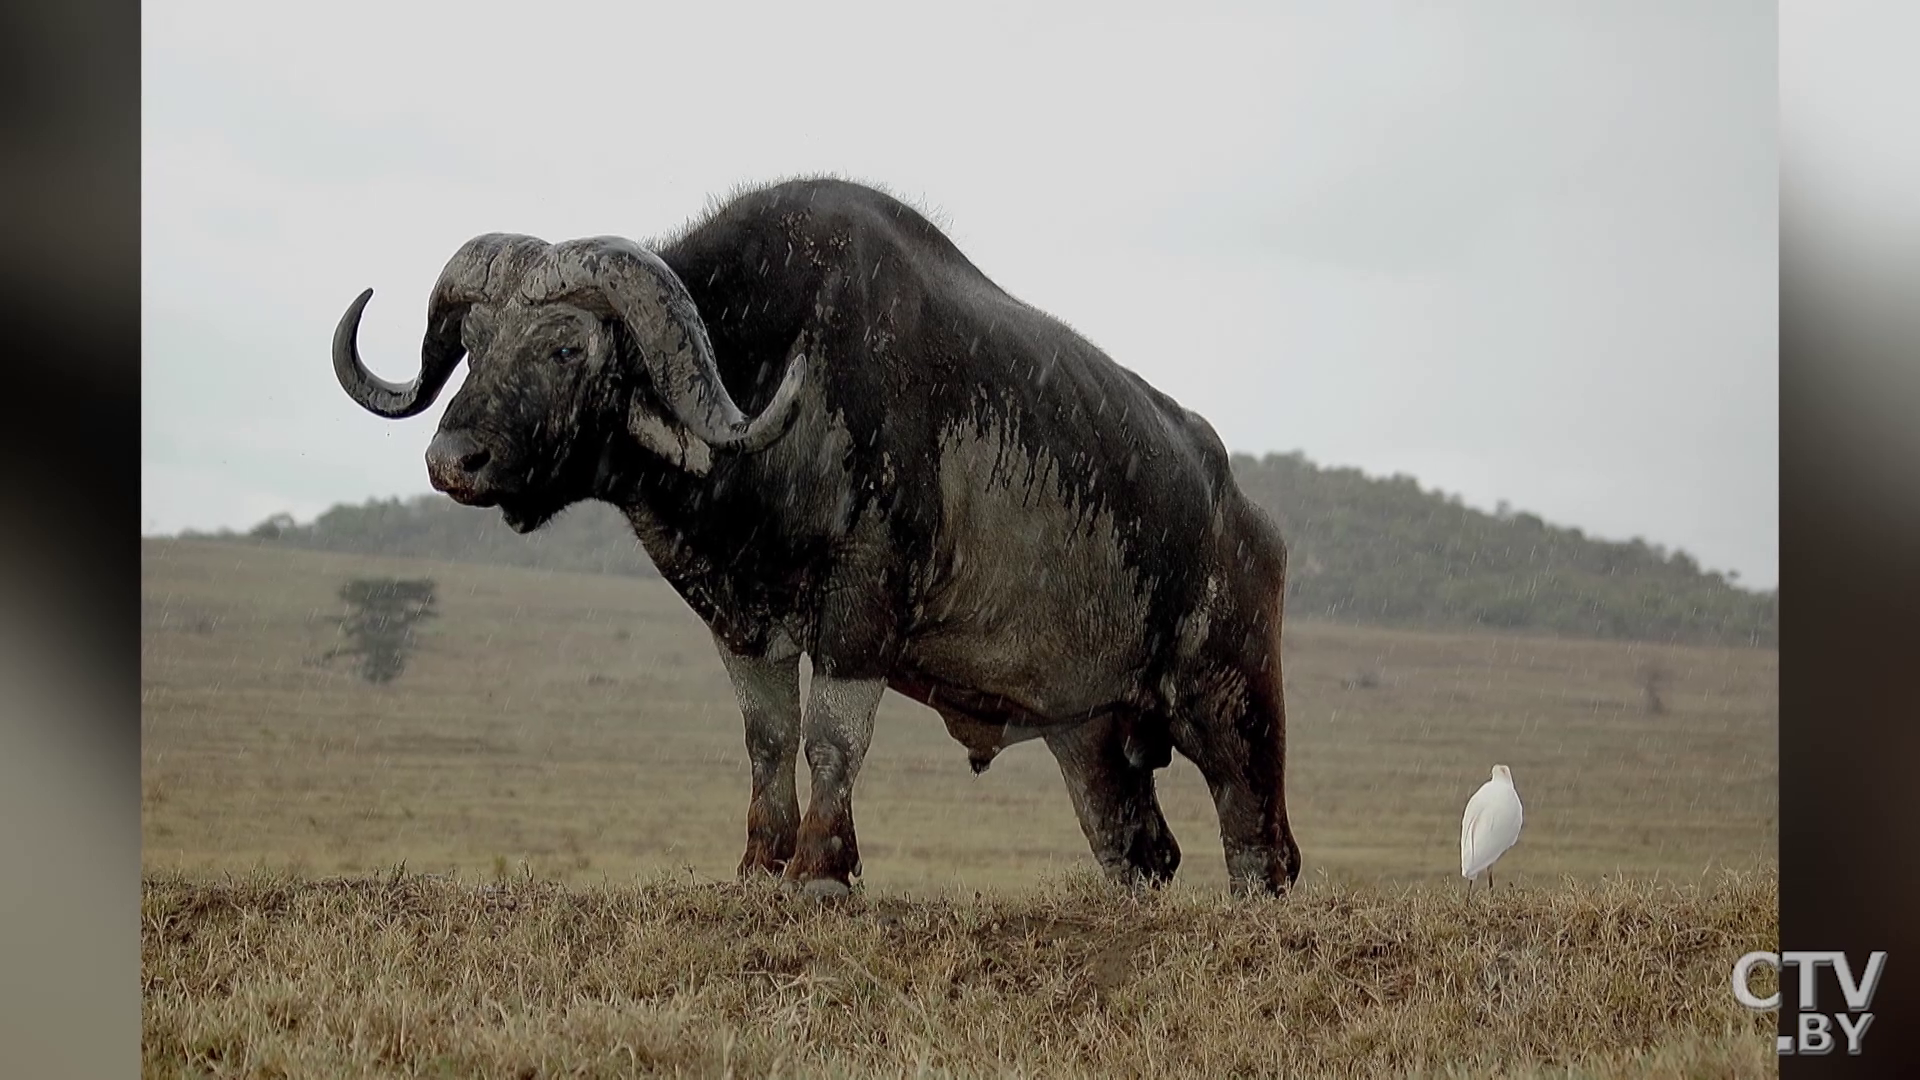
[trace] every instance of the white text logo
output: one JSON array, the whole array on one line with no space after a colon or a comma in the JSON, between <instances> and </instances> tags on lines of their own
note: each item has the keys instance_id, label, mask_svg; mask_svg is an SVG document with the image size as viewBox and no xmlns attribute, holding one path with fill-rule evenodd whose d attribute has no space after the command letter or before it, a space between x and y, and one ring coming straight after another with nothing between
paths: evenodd
<instances>
[{"instance_id":1,"label":"white text logo","mask_svg":"<svg viewBox=\"0 0 1920 1080\"><path fill-rule=\"evenodd\" d=\"M1734 965L1732 976L1733 995L1743 1006L1759 1012L1780 1008L1783 996L1777 989L1770 997L1760 998L1752 992L1749 981L1754 968L1765 965L1780 973L1781 986L1785 985L1784 967L1797 967L1799 984L1797 1027L1795 1033L1778 1036L1778 1053L1785 1055L1826 1055L1837 1046L1836 1029L1850 1055L1862 1054L1862 1040L1874 1017L1869 1009L1888 955L1883 951L1872 952L1863 972L1857 977L1846 954L1836 951L1787 951L1781 953L1753 952L1742 956ZM1819 1010L1818 975L1821 968L1831 966L1847 1010L1828 1013Z\"/></svg>"}]
</instances>

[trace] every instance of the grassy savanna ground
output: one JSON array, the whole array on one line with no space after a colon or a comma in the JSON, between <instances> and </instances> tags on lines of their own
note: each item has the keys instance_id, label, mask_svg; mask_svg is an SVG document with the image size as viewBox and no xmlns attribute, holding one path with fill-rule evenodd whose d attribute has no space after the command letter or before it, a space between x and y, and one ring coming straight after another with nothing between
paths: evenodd
<instances>
[{"instance_id":1,"label":"grassy savanna ground","mask_svg":"<svg viewBox=\"0 0 1920 1080\"><path fill-rule=\"evenodd\" d=\"M605 887L525 882L480 885L416 876L306 882L257 875L219 883L162 875L148 879L143 904L144 1053L147 1075L609 1077L644 1071L690 1075L1240 1076L1407 1075L1759 1076L1772 1072L1772 1019L1743 1011L1725 990L1734 957L1776 943L1777 880L1764 873L1685 887L1624 882L1519 890L1471 904L1458 892L1315 883L1281 902L1237 902L1195 889L1139 898L1120 896L1090 875L1039 895L909 900L868 894L832 908L760 887L666 879Z\"/></svg>"},{"instance_id":2,"label":"grassy savanna ground","mask_svg":"<svg viewBox=\"0 0 1920 1080\"><path fill-rule=\"evenodd\" d=\"M748 774L740 719L719 661L697 618L659 581L319 554L207 542L144 542L143 823L147 866L201 872L269 867L307 874L362 873L402 863L419 872L515 873L524 862L538 878L590 882L688 866L699 880L729 877L742 849ZM1666 648L1483 635L1386 631L1296 620L1288 628L1289 801L1309 876L1457 883L1460 810L1495 762L1510 764L1527 808L1526 836L1495 871L1501 883L1618 873L1695 877L1708 867L1766 867L1775 861L1777 654L1769 650ZM886 891L1017 888L1091 861L1054 762L1038 742L1013 747L977 778L932 711L889 693L855 795L867 886ZM444 614L424 627L422 653L394 684L366 685L345 659L323 668L309 663L337 642L335 590L347 577L382 574L434 577ZM1185 853L1180 879L1213 888L1225 882L1215 816L1199 772L1181 758L1160 779L1166 811ZM1666 715L1645 715L1636 672L1651 658L1672 670ZM1371 671L1379 686L1346 688Z\"/></svg>"},{"instance_id":3,"label":"grassy savanna ground","mask_svg":"<svg viewBox=\"0 0 1920 1080\"><path fill-rule=\"evenodd\" d=\"M849 908L821 911L729 883L742 844L747 768L738 715L717 658L697 621L659 581L297 552L217 542L144 541L143 762L145 1043L148 1075L613 1075L639 1068L692 1073L1242 1073L1518 1071L1577 1065L1596 1074L1744 1075L1772 1070L1770 1020L1743 1015L1725 990L1734 957L1775 943L1776 652L1374 630L1295 619L1289 626L1290 805L1307 864L1301 891L1281 903L1228 901L1213 809L1196 770L1180 759L1162 777L1163 802L1186 855L1176 889L1136 901L1078 881L1092 864L1055 765L1038 743L1013 748L978 778L932 712L889 694L855 795L866 883ZM366 686L346 662L310 663L336 643L334 591L350 576L434 577L443 616L424 627L424 650L395 684ZM1456 869L1460 809L1495 761L1511 765L1528 810L1525 837L1498 867L1499 899L1465 908ZM1671 670L1664 716L1644 713L1638 671L1651 660Z\"/></svg>"}]
</instances>

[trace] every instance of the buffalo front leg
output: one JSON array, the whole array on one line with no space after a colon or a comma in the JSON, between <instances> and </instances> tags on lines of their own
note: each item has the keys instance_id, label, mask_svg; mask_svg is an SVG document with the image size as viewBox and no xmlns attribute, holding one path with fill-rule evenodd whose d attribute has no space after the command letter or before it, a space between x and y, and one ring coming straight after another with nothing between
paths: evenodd
<instances>
[{"instance_id":1,"label":"buffalo front leg","mask_svg":"<svg viewBox=\"0 0 1920 1080\"><path fill-rule=\"evenodd\" d=\"M813 896L840 896L850 892L850 879L860 873L861 867L851 805L852 790L872 737L875 713L886 683L881 678L842 678L816 668L812 677L804 719L805 755L812 774L809 802L800 826L796 854L785 870L785 878Z\"/></svg>"},{"instance_id":2,"label":"buffalo front leg","mask_svg":"<svg viewBox=\"0 0 1920 1080\"><path fill-rule=\"evenodd\" d=\"M1077 815L1095 857L1110 880L1129 887L1162 885L1173 878L1182 856L1157 800L1152 763L1131 760L1121 728L1111 718L1101 718L1044 736L1058 762Z\"/></svg>"},{"instance_id":3,"label":"buffalo front leg","mask_svg":"<svg viewBox=\"0 0 1920 1080\"><path fill-rule=\"evenodd\" d=\"M777 649L763 656L735 654L722 642L719 650L745 721L745 739L751 766L751 793L747 816L747 845L738 869L741 878L757 872L780 875L794 857L800 823L795 774L801 735L801 715L797 649Z\"/></svg>"}]
</instances>

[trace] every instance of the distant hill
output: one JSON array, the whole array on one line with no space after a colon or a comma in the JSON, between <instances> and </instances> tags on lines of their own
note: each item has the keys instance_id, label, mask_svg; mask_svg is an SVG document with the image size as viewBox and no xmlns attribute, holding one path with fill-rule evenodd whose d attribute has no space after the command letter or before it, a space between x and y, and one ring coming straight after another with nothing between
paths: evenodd
<instances>
[{"instance_id":1,"label":"distant hill","mask_svg":"<svg viewBox=\"0 0 1920 1080\"><path fill-rule=\"evenodd\" d=\"M1279 520L1292 551L1288 611L1354 622L1441 628L1476 626L1612 639L1774 646L1778 643L1778 592L1752 592L1700 567L1690 556L1636 539L1625 543L1597 540L1526 513L1488 513L1463 506L1458 497L1421 489L1412 477L1375 478L1351 468L1322 468L1296 453L1260 458L1236 454L1233 466L1244 489ZM518 536L501 523L497 511L462 507L439 495L337 506L304 525L282 514L245 534L255 540L329 551L487 562L559 570L651 576L657 574L619 513L599 503L577 506L533 536Z\"/></svg>"},{"instance_id":2,"label":"distant hill","mask_svg":"<svg viewBox=\"0 0 1920 1080\"><path fill-rule=\"evenodd\" d=\"M539 531L523 537L503 524L498 509L465 507L440 494L428 494L405 499L371 500L361 505L336 505L305 525L282 514L256 525L244 537L302 548L345 553L429 558L510 565L561 571L659 576L623 516L601 502L575 505Z\"/></svg>"},{"instance_id":3,"label":"distant hill","mask_svg":"<svg viewBox=\"0 0 1920 1080\"><path fill-rule=\"evenodd\" d=\"M1704 571L1690 555L1639 540L1612 542L1586 537L1579 529L1554 526L1529 513L1488 513L1464 506L1457 496L1423 490L1412 477L1373 478L1351 468L1321 468L1296 453L1255 458L1235 456L1235 472L1247 493L1280 520L1291 549L1289 610L1356 621L1419 626L1480 626L1612 639L1775 646L1778 642L1778 593L1742 589L1718 573Z\"/></svg>"}]
</instances>

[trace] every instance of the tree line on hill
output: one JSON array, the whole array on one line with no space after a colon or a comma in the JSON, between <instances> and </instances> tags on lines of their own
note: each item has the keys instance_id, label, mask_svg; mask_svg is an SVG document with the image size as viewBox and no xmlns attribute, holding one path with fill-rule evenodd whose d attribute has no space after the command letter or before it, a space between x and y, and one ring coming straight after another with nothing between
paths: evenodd
<instances>
[{"instance_id":1,"label":"tree line on hill","mask_svg":"<svg viewBox=\"0 0 1920 1080\"><path fill-rule=\"evenodd\" d=\"M1570 636L1673 642L1777 646L1778 594L1741 588L1733 578L1703 569L1690 555L1635 538L1624 543L1597 539L1502 505L1493 514L1465 506L1458 497L1421 489L1413 477L1374 478L1351 468L1320 468L1297 453L1235 460L1237 478L1251 497L1280 520L1291 547L1289 610L1365 622L1415 626L1473 626L1553 632Z\"/></svg>"},{"instance_id":2,"label":"tree line on hill","mask_svg":"<svg viewBox=\"0 0 1920 1080\"><path fill-rule=\"evenodd\" d=\"M1483 627L1611 639L1774 646L1778 643L1778 594L1744 589L1731 577L1702 569L1691 556L1637 538L1624 542L1599 540L1501 505L1493 514L1465 506L1458 497L1422 489L1411 476L1370 477L1356 469L1320 467L1298 454L1234 455L1234 470L1244 490L1279 521L1291 549L1288 613L1386 625L1437 628ZM240 538L324 551L492 563L563 571L658 576L623 518L602 503L580 504L531 537L513 533L493 510L463 507L438 494L333 507L308 524L278 514Z\"/></svg>"}]
</instances>

